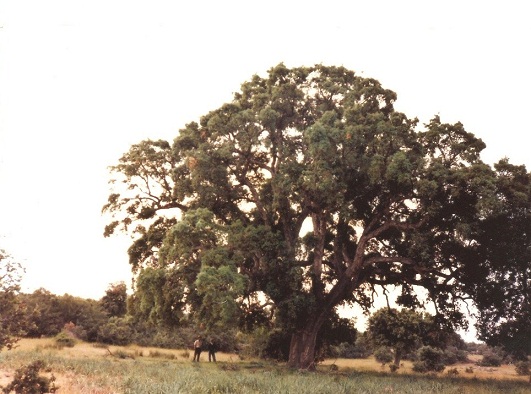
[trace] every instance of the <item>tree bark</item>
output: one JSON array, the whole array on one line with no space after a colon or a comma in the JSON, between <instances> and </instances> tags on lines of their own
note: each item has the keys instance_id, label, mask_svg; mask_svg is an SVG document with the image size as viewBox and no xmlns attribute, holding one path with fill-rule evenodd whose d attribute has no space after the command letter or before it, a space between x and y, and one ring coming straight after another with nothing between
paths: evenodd
<instances>
[{"instance_id":1,"label":"tree bark","mask_svg":"<svg viewBox=\"0 0 531 394\"><path fill-rule=\"evenodd\" d=\"M298 331L292 335L290 346L289 360L288 365L292 368L314 370L315 368L315 351L317 334L322 324L316 325L312 325L306 329Z\"/></svg>"},{"instance_id":2,"label":"tree bark","mask_svg":"<svg viewBox=\"0 0 531 394\"><path fill-rule=\"evenodd\" d=\"M293 334L291 339L288 366L294 368L308 370L315 370L315 352L317 335L321 327L329 314L337 303L336 297L329 297L327 302L325 302L321 308L308 318L304 327Z\"/></svg>"},{"instance_id":3,"label":"tree bark","mask_svg":"<svg viewBox=\"0 0 531 394\"><path fill-rule=\"evenodd\" d=\"M311 370L315 370L315 352L317 335L321 327L333 309L344 297L346 292L350 291L351 280L347 276L343 275L336 284L330 291L318 310L307 319L304 327L293 334L291 339L288 366L292 368Z\"/></svg>"}]
</instances>

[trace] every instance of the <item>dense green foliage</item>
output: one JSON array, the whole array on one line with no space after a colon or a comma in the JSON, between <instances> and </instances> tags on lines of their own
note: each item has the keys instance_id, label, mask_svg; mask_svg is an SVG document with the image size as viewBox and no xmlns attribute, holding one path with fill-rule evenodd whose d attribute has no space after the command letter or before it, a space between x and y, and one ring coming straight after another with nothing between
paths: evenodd
<instances>
[{"instance_id":1,"label":"dense green foliage","mask_svg":"<svg viewBox=\"0 0 531 394\"><path fill-rule=\"evenodd\" d=\"M106 291L105 295L100 299L100 303L102 307L105 311L108 316L113 317L123 317L127 312L127 285L123 282L118 282L120 283L111 284Z\"/></svg>"},{"instance_id":2,"label":"dense green foliage","mask_svg":"<svg viewBox=\"0 0 531 394\"><path fill-rule=\"evenodd\" d=\"M424 346L418 349L418 359L414 362L413 366L413 370L417 372L439 372L445 369L444 359L444 353L442 350L429 346Z\"/></svg>"},{"instance_id":3,"label":"dense green foliage","mask_svg":"<svg viewBox=\"0 0 531 394\"><path fill-rule=\"evenodd\" d=\"M419 312L406 309L382 308L372 313L368 320L367 327L367 335L374 347L380 347L391 348L394 356L394 364L397 368L403 358L417 360L416 351L423 346L430 346L438 348L444 351L444 364L448 365L467 360L466 343L454 332L446 326L437 324L433 316L427 313Z\"/></svg>"},{"instance_id":4,"label":"dense green foliage","mask_svg":"<svg viewBox=\"0 0 531 394\"><path fill-rule=\"evenodd\" d=\"M482 246L480 258L483 264L476 264L475 272L467 275L471 293L475 300L478 308L477 327L480 338L492 346L503 346L506 351L523 360L531 354L531 177L524 166L514 166L503 160L494 166L497 174L495 186L498 194L497 205L492 214L482 220L477 227L478 241Z\"/></svg>"},{"instance_id":5,"label":"dense green foliage","mask_svg":"<svg viewBox=\"0 0 531 394\"><path fill-rule=\"evenodd\" d=\"M76 297L66 294L61 296L55 295L44 289L39 289L30 294L23 294L19 297L26 306L28 310L28 317L27 334L29 337L52 336L56 335L63 330L66 324L72 324L71 330L80 338L84 340L93 341L97 339L99 327L107 320L107 316L104 310L98 301Z\"/></svg>"},{"instance_id":6,"label":"dense green foliage","mask_svg":"<svg viewBox=\"0 0 531 394\"><path fill-rule=\"evenodd\" d=\"M368 321L367 330L370 338L375 346L382 347L389 347L393 349L394 357L394 364L398 366L402 358L422 346L422 344L429 344L432 334L439 331L435 325L430 315L406 309L397 310L392 308L382 308L371 315Z\"/></svg>"},{"instance_id":7,"label":"dense green foliage","mask_svg":"<svg viewBox=\"0 0 531 394\"><path fill-rule=\"evenodd\" d=\"M8 253L0 248L0 351L4 348L11 349L16 343L19 337L25 334L25 330L27 327L25 306L18 296L20 289L20 281L23 270L20 264L14 261Z\"/></svg>"},{"instance_id":8,"label":"dense green foliage","mask_svg":"<svg viewBox=\"0 0 531 394\"><path fill-rule=\"evenodd\" d=\"M291 334L290 365L311 368L321 326L335 314L335 307L354 302L368 309L373 303L372 293L376 286L397 286L400 290L398 305L417 308L428 300L435 306L438 323L462 324L461 300L469 296L484 297L475 285L479 271L496 272L500 265L485 262L492 255L482 238L487 231L483 224L504 210L503 175L481 161L480 154L486 145L459 124L444 124L437 115L420 131L416 121L393 109L396 94L370 78L363 78L342 67L313 66L289 69L280 63L263 78L257 75L243 84L233 100L181 129L173 142L146 140L132 146L112 169L116 186L103 209L115 216L105 230L105 236L122 229L136 236L129 250L130 263L139 280L134 299L137 311L152 320L174 325L186 321L212 329L230 325L235 328L264 320ZM512 215L501 215L508 220L499 222L498 230L512 225ZM416 288L427 289L427 300L418 299ZM530 261L518 258L516 273ZM523 178L530 179L524 168L520 168Z\"/></svg>"},{"instance_id":9,"label":"dense green foliage","mask_svg":"<svg viewBox=\"0 0 531 394\"><path fill-rule=\"evenodd\" d=\"M389 347L385 346L379 346L374 352L374 356L376 360L377 361L383 365L384 364L390 363L394 358L393 350Z\"/></svg>"}]
</instances>

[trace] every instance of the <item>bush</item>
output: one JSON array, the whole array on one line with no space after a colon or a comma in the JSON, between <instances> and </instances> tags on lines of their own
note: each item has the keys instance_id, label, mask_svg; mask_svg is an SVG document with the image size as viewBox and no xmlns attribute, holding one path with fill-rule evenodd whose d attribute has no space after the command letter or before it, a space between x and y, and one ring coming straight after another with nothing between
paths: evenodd
<instances>
[{"instance_id":1,"label":"bush","mask_svg":"<svg viewBox=\"0 0 531 394\"><path fill-rule=\"evenodd\" d=\"M60 333L55 336L55 343L59 348L66 347L74 347L76 343L76 341L74 337L70 334L64 331L61 331Z\"/></svg>"},{"instance_id":2,"label":"bush","mask_svg":"<svg viewBox=\"0 0 531 394\"><path fill-rule=\"evenodd\" d=\"M362 333L357 336L355 343L355 349L353 355L352 353L353 358L366 358L370 356L374 350L371 342L367 333Z\"/></svg>"},{"instance_id":3,"label":"bush","mask_svg":"<svg viewBox=\"0 0 531 394\"><path fill-rule=\"evenodd\" d=\"M446 365L450 365L455 364L459 362L467 362L468 358L468 353L465 351L452 346L450 346L444 350L444 364Z\"/></svg>"},{"instance_id":4,"label":"bush","mask_svg":"<svg viewBox=\"0 0 531 394\"><path fill-rule=\"evenodd\" d=\"M353 358L351 357L350 356L351 352L354 347L353 345L349 343L343 342L338 345L330 347L330 351L328 355L329 357L334 358Z\"/></svg>"},{"instance_id":5,"label":"bush","mask_svg":"<svg viewBox=\"0 0 531 394\"><path fill-rule=\"evenodd\" d=\"M392 350L388 347L381 347L377 349L376 350L373 354L376 360L377 361L384 365L393 361L394 357Z\"/></svg>"},{"instance_id":6,"label":"bush","mask_svg":"<svg viewBox=\"0 0 531 394\"><path fill-rule=\"evenodd\" d=\"M447 373L450 376L457 376L459 373L457 368L452 368L448 370Z\"/></svg>"},{"instance_id":7,"label":"bush","mask_svg":"<svg viewBox=\"0 0 531 394\"><path fill-rule=\"evenodd\" d=\"M526 361L520 361L515 364L516 372L519 375L530 375L531 372L530 367L530 362Z\"/></svg>"},{"instance_id":8,"label":"bush","mask_svg":"<svg viewBox=\"0 0 531 394\"><path fill-rule=\"evenodd\" d=\"M395 364L391 364L389 365L390 371L394 373L395 372L399 369L399 366Z\"/></svg>"},{"instance_id":9,"label":"bush","mask_svg":"<svg viewBox=\"0 0 531 394\"><path fill-rule=\"evenodd\" d=\"M424 346L419 349L417 353L418 357L418 361L414 362L413 367L413 371L422 373L429 372L439 372L445 369L444 360L444 353L442 350L432 347L428 346Z\"/></svg>"},{"instance_id":10,"label":"bush","mask_svg":"<svg viewBox=\"0 0 531 394\"><path fill-rule=\"evenodd\" d=\"M153 327L149 332L135 335L137 338L136 343L141 344L144 346L151 346L169 349L185 348L191 346L193 339L187 334L183 335L182 330L178 329L174 332L171 331L163 327Z\"/></svg>"},{"instance_id":11,"label":"bush","mask_svg":"<svg viewBox=\"0 0 531 394\"><path fill-rule=\"evenodd\" d=\"M233 352L238 349L235 332L231 330L227 330L216 332L197 331L197 330L188 326L183 326L170 328L142 322L135 322L131 324L132 332L129 341L140 346L149 347L157 347L167 349L191 349L195 338L199 335L205 337L212 337L218 346L218 350L224 352Z\"/></svg>"},{"instance_id":12,"label":"bush","mask_svg":"<svg viewBox=\"0 0 531 394\"><path fill-rule=\"evenodd\" d=\"M115 345L126 345L131 344L132 337L133 332L127 319L115 317L111 317L106 324L103 325L99 328L97 337L98 341L103 343Z\"/></svg>"},{"instance_id":13,"label":"bush","mask_svg":"<svg viewBox=\"0 0 531 394\"><path fill-rule=\"evenodd\" d=\"M291 335L286 334L286 332L282 330L277 330L272 331L268 337L268 341L264 350L264 357L274 359L281 361L286 361L289 359L289 355L291 339Z\"/></svg>"},{"instance_id":14,"label":"bush","mask_svg":"<svg viewBox=\"0 0 531 394\"><path fill-rule=\"evenodd\" d=\"M75 325L75 324L71 322L64 324L63 331L65 332L71 336L71 337L85 341L88 341L89 338L87 330L85 329L81 326Z\"/></svg>"},{"instance_id":15,"label":"bush","mask_svg":"<svg viewBox=\"0 0 531 394\"><path fill-rule=\"evenodd\" d=\"M343 342L336 346L331 347L330 357L355 359L364 358L370 357L371 351L366 348L358 346L356 341L356 344L346 343L348 342Z\"/></svg>"},{"instance_id":16,"label":"bush","mask_svg":"<svg viewBox=\"0 0 531 394\"><path fill-rule=\"evenodd\" d=\"M483 355L482 359L478 362L478 365L486 367L497 367L501 365L503 360L502 356L492 351L486 351Z\"/></svg>"},{"instance_id":17,"label":"bush","mask_svg":"<svg viewBox=\"0 0 531 394\"><path fill-rule=\"evenodd\" d=\"M31 394L54 393L59 389L55 385L55 378L53 374L49 377L39 375L39 371L45 366L44 362L37 360L30 364L17 370L13 380L9 385L3 388L3 392L7 394L13 391L18 394Z\"/></svg>"}]
</instances>

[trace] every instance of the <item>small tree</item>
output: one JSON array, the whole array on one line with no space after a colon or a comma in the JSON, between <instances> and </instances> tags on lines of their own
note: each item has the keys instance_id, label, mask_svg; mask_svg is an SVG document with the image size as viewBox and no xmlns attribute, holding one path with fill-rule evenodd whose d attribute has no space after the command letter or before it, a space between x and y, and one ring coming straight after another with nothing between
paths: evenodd
<instances>
[{"instance_id":1,"label":"small tree","mask_svg":"<svg viewBox=\"0 0 531 394\"><path fill-rule=\"evenodd\" d=\"M0 248L0 351L4 348L12 349L18 340L25 332L24 330L26 318L25 310L23 305L18 297L20 289L20 282L23 269L21 265L13 260L11 256Z\"/></svg>"},{"instance_id":2,"label":"small tree","mask_svg":"<svg viewBox=\"0 0 531 394\"><path fill-rule=\"evenodd\" d=\"M374 313L368 320L368 334L375 346L384 346L392 348L394 353L394 364L398 366L403 356L417 349L432 330L433 323L430 315L405 309L399 311L391 308L382 308Z\"/></svg>"},{"instance_id":3,"label":"small tree","mask_svg":"<svg viewBox=\"0 0 531 394\"><path fill-rule=\"evenodd\" d=\"M106 291L106 293L100 301L101 306L110 317L122 317L126 314L127 310L127 288L124 282L119 282L110 285Z\"/></svg>"}]
</instances>

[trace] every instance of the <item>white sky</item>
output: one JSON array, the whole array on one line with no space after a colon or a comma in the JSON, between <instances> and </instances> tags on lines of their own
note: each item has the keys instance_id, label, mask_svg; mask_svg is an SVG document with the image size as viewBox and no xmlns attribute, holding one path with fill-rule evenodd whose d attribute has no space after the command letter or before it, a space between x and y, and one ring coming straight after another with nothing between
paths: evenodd
<instances>
[{"instance_id":1,"label":"white sky","mask_svg":"<svg viewBox=\"0 0 531 394\"><path fill-rule=\"evenodd\" d=\"M106 220L99 214L108 194L108 169L132 144L148 138L173 140L179 128L231 99L241 83L283 61L289 67L317 64L342 65L368 77L374 77L399 95L395 108L426 123L437 112L445 123L459 121L488 144L483 159L491 163L507 155L512 163L531 165L528 145L531 80L530 40L531 30L527 1L425 1L338 1L155 1L0 0L0 246L25 265L24 292L43 287L53 293L100 299L110 283L130 280L126 251L130 240L123 236L105 239L102 235Z\"/></svg>"}]
</instances>

